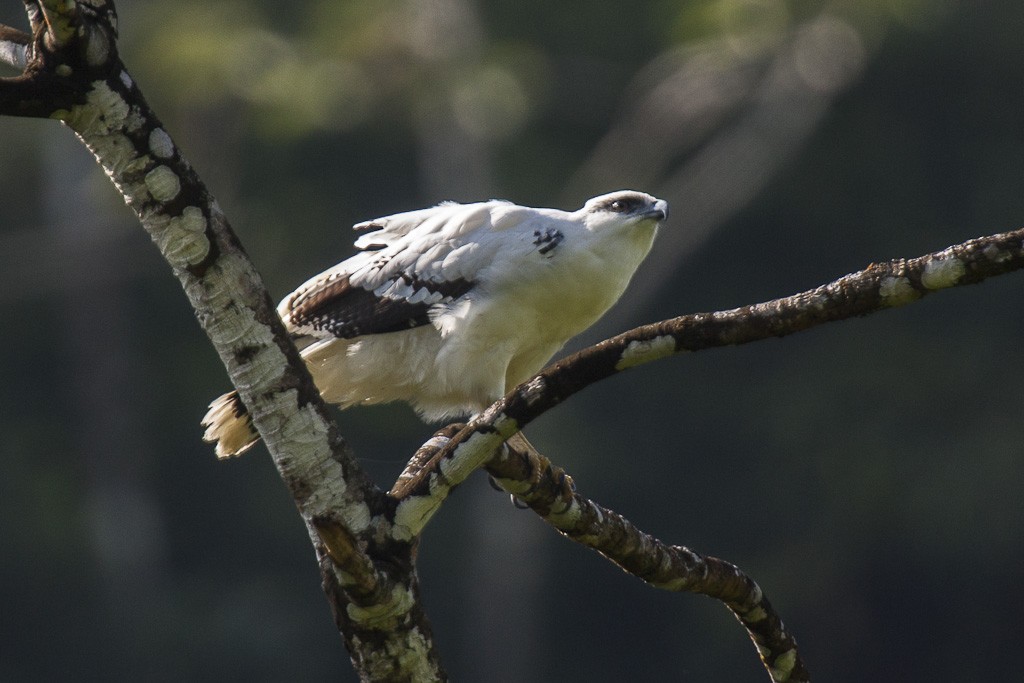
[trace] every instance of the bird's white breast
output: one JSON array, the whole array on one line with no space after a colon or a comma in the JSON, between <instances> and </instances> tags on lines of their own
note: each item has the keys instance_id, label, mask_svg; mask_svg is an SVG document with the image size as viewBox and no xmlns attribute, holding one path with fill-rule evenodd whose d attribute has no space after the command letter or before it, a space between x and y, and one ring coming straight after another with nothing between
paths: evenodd
<instances>
[{"instance_id":1,"label":"bird's white breast","mask_svg":"<svg viewBox=\"0 0 1024 683\"><path fill-rule=\"evenodd\" d=\"M650 249L657 226L651 223L636 226L619 234L595 235L582 228L568 226L564 241L547 257L532 250L510 271L497 268L482 280L479 292L471 293L462 310L456 306L450 315L460 318L458 325L439 317L438 326L448 332L441 352L446 361L462 368L486 367L486 372L494 372L492 364L479 362L479 358L490 354L501 358L495 360L505 368L500 374L506 381L500 393L523 381L536 371L572 337L586 329L604 314L621 296L638 266Z\"/></svg>"}]
</instances>

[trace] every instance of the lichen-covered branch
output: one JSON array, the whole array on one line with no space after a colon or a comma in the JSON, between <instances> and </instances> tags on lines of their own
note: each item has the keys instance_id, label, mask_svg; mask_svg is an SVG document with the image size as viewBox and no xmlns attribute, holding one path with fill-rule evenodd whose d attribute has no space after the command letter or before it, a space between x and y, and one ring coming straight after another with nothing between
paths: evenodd
<instances>
[{"instance_id":1,"label":"lichen-covered branch","mask_svg":"<svg viewBox=\"0 0 1024 683\"><path fill-rule=\"evenodd\" d=\"M451 490L490 459L500 445L528 423L587 386L624 370L679 353L747 343L796 333L824 323L862 316L907 304L939 290L971 284L1024 267L1024 229L974 239L921 257L872 264L863 270L800 294L720 312L691 314L639 327L583 350L552 365L519 386L472 421L427 460L421 460L405 472L390 494L398 500L399 516L414 534L427 523Z\"/></svg>"},{"instance_id":2,"label":"lichen-covered branch","mask_svg":"<svg viewBox=\"0 0 1024 683\"><path fill-rule=\"evenodd\" d=\"M24 73L0 81L0 114L55 118L71 128L92 153L154 241L183 287L202 326L219 354L263 438L310 531L335 619L361 676L374 681L437 680L444 677L420 601L414 563L415 539L396 539L391 521L392 504L370 481L338 433L259 276L217 204L150 107L117 55L113 4L106 1L27 0L26 5L33 34L24 52ZM0 35L0 43L24 45L24 35L10 28Z\"/></svg>"},{"instance_id":3,"label":"lichen-covered branch","mask_svg":"<svg viewBox=\"0 0 1024 683\"><path fill-rule=\"evenodd\" d=\"M598 552L623 569L654 587L670 591L699 593L720 600L733 612L746 629L773 681L784 682L809 681L809 675L799 655L795 641L757 584L737 567L717 558L703 556L685 547L668 545L638 529L624 517L589 500L577 492L569 475L541 454L519 433L508 439L507 447L488 462L485 468L498 483L565 536Z\"/></svg>"}]
</instances>

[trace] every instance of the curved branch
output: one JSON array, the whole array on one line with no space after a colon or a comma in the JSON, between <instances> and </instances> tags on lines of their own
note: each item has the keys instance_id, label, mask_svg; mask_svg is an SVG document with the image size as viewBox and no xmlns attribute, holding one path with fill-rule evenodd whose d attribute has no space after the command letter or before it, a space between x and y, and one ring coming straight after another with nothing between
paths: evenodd
<instances>
[{"instance_id":1,"label":"curved branch","mask_svg":"<svg viewBox=\"0 0 1024 683\"><path fill-rule=\"evenodd\" d=\"M643 532L622 516L595 503L577 492L570 476L535 449L521 433L510 436L505 448L485 464L487 471L502 488L527 505L545 521L571 540L595 550L628 573L659 589L705 595L723 602L746 629L773 681L794 683L809 680L809 674L799 655L795 639L786 629L780 617L757 584L735 565L720 559L701 555L683 546L671 546ZM461 424L452 424L441 429L416 452L396 486L399 490L406 479L417 475L417 463L422 466L446 447L466 426Z\"/></svg>"},{"instance_id":2,"label":"curved branch","mask_svg":"<svg viewBox=\"0 0 1024 683\"><path fill-rule=\"evenodd\" d=\"M1024 268L1024 228L968 241L915 259L902 259L876 264L822 286L792 296L720 312L691 314L639 327L578 352L554 364L517 387L465 427L427 461L415 464L418 469L406 472L390 493L397 501L401 520L415 534L427 523L449 493L473 471L484 465L505 440L536 418L587 386L630 368L679 353L747 343L792 334L826 323L870 314L911 303L931 293L948 288L978 283L988 278Z\"/></svg>"},{"instance_id":3,"label":"curved branch","mask_svg":"<svg viewBox=\"0 0 1024 683\"><path fill-rule=\"evenodd\" d=\"M718 558L703 556L685 547L669 545L641 531L624 517L595 503L576 492L570 476L540 453L519 433L508 439L508 447L486 464L487 472L507 491L526 504L545 521L571 540L595 550L621 568L656 588L670 591L702 594L720 600L731 610L747 631L773 681L783 682L809 681L809 674L798 652L795 640L757 584L736 566Z\"/></svg>"}]
</instances>

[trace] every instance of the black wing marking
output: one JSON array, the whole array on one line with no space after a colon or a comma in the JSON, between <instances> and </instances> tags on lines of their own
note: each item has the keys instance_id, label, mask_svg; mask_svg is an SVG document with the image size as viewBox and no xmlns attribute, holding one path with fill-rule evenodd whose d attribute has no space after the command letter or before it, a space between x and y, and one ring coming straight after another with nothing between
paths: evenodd
<instances>
[{"instance_id":1,"label":"black wing marking","mask_svg":"<svg viewBox=\"0 0 1024 683\"><path fill-rule=\"evenodd\" d=\"M349 277L345 276L326 282L320 286L296 296L291 305L289 317L293 325L300 328L307 327L347 339L359 336L394 332L429 324L429 311L437 302L410 303L406 298L379 297L374 292L350 284ZM461 278L453 281L439 283L420 280L414 276L404 274L391 278L392 283L402 279L409 291L409 296L422 289L443 295L442 302L449 302L466 294L474 284Z\"/></svg>"},{"instance_id":2,"label":"black wing marking","mask_svg":"<svg viewBox=\"0 0 1024 683\"><path fill-rule=\"evenodd\" d=\"M533 244L538 247L538 254L547 255L551 252L563 241L564 237L563 233L557 229L547 228L543 230L534 230L533 235L534 237Z\"/></svg>"}]
</instances>

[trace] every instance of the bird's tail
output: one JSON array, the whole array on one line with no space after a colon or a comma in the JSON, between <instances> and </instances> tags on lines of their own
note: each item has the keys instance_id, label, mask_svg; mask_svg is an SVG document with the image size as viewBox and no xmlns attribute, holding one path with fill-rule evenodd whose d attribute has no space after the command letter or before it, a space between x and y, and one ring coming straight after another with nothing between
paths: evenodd
<instances>
[{"instance_id":1,"label":"bird's tail","mask_svg":"<svg viewBox=\"0 0 1024 683\"><path fill-rule=\"evenodd\" d=\"M207 428L203 437L206 442L216 443L215 452L220 460L240 455L250 448L259 440L259 436L254 429L249 415L237 392L233 391L217 398L211 404L201 424Z\"/></svg>"}]
</instances>

